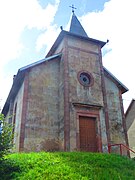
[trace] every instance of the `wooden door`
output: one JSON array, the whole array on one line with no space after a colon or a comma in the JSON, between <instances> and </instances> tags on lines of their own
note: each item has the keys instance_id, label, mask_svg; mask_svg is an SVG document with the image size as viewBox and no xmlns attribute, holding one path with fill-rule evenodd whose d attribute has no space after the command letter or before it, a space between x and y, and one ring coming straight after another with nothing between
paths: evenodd
<instances>
[{"instance_id":1,"label":"wooden door","mask_svg":"<svg viewBox=\"0 0 135 180\"><path fill-rule=\"evenodd\" d=\"M86 117L80 116L79 121L79 126L80 142L80 150L82 151L97 152L97 146L96 131L96 118L90 117Z\"/></svg>"}]
</instances>

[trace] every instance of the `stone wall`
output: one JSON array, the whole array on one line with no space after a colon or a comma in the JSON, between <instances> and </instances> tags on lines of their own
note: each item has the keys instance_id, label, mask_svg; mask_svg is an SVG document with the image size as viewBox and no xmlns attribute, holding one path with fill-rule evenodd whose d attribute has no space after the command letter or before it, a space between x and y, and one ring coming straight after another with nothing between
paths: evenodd
<instances>
[{"instance_id":1,"label":"stone wall","mask_svg":"<svg viewBox=\"0 0 135 180\"><path fill-rule=\"evenodd\" d=\"M70 149L73 150L77 149L77 133L79 126L77 120L77 113L78 111L82 111L85 117L85 115L90 115L95 112L95 109L91 107L92 108L88 107L91 105L103 107L103 98L101 80L101 75L99 59L98 45L96 45L87 41L83 41L79 39L75 38L69 38L68 41L68 51L69 73L69 92L70 114ZM105 119L104 115L103 108L98 108L100 119L99 117L99 121L97 117L97 135L102 136L103 142L103 146L106 146L107 144L106 134ZM84 71L89 72L93 76L94 82L92 86L90 87L86 87L82 86L78 80L78 73ZM85 108L81 106L75 106L73 105L78 103L82 105L86 104ZM103 131L105 131L100 134L101 127Z\"/></svg>"},{"instance_id":2,"label":"stone wall","mask_svg":"<svg viewBox=\"0 0 135 180\"><path fill-rule=\"evenodd\" d=\"M133 102L132 107L131 107L126 115L126 120L127 130L129 143L129 147L133 150L135 151L135 102ZM135 154L130 152L131 157L135 157Z\"/></svg>"},{"instance_id":3,"label":"stone wall","mask_svg":"<svg viewBox=\"0 0 135 180\"><path fill-rule=\"evenodd\" d=\"M20 134L21 118L22 114L22 110L23 96L24 89L24 85L23 83L14 101L13 113L12 122L13 124L13 120L15 117L15 122L14 137L14 147L15 145L14 149L15 151L19 151ZM15 105L16 107L16 113L15 110Z\"/></svg>"},{"instance_id":4,"label":"stone wall","mask_svg":"<svg viewBox=\"0 0 135 180\"><path fill-rule=\"evenodd\" d=\"M62 146L63 147L61 147L63 151L64 149L64 62L63 55L60 61L60 65L59 78L59 128L58 132L59 140Z\"/></svg>"},{"instance_id":5,"label":"stone wall","mask_svg":"<svg viewBox=\"0 0 135 180\"><path fill-rule=\"evenodd\" d=\"M111 80L106 77L105 76L105 81L107 96L107 101L108 109L109 119L110 133L111 143L114 144L119 143L126 144L125 139L124 128L123 130L122 116L120 103L119 94L119 90L115 83L111 81Z\"/></svg>"},{"instance_id":6,"label":"stone wall","mask_svg":"<svg viewBox=\"0 0 135 180\"><path fill-rule=\"evenodd\" d=\"M41 64L32 68L29 73L29 77L28 98L28 105L26 122L25 127L25 133L24 150L27 151L39 151L43 150L50 151L57 150L61 148L61 142L59 142L59 68L59 59L55 59L57 60L48 61L43 64Z\"/></svg>"}]
</instances>

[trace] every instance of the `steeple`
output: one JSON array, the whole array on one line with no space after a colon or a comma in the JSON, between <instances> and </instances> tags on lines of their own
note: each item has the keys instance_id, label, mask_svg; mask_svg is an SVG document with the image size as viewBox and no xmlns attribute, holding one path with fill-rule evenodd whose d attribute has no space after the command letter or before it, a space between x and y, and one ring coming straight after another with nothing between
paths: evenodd
<instances>
[{"instance_id":1,"label":"steeple","mask_svg":"<svg viewBox=\"0 0 135 180\"><path fill-rule=\"evenodd\" d=\"M84 29L79 21L76 16L74 12L75 11L72 11L73 13L71 22L70 27L70 31L68 32L70 32L77 35L85 37L88 37Z\"/></svg>"}]
</instances>

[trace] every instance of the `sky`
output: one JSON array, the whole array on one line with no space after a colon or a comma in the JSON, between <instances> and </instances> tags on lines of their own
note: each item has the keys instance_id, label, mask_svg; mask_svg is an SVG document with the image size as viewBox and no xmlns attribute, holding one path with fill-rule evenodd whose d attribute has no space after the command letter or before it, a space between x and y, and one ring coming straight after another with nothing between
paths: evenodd
<instances>
[{"instance_id":1,"label":"sky","mask_svg":"<svg viewBox=\"0 0 135 180\"><path fill-rule=\"evenodd\" d=\"M134 0L11 0L0 0L0 76L0 108L2 108L7 98L13 82L13 75L17 74L18 69L29 64L44 58L56 39L61 30L59 29L62 25L64 30L68 30L72 13L70 7L73 3L76 8L75 13L80 21L89 37L100 40L105 41L109 38L109 43L102 49L103 57L103 65L127 87L129 91L123 95L124 110L126 110L133 97L135 100L135 82L134 84L135 68L134 64L135 58L134 48L135 36L135 29L134 22L135 12L134 8L135 2Z\"/></svg>"}]
</instances>

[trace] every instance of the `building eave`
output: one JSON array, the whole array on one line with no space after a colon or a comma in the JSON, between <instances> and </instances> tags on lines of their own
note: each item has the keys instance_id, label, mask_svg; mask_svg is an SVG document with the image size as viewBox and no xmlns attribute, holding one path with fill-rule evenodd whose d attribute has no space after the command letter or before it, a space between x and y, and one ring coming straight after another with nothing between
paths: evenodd
<instances>
[{"instance_id":1,"label":"building eave","mask_svg":"<svg viewBox=\"0 0 135 180\"><path fill-rule=\"evenodd\" d=\"M18 71L18 72L13 83L10 91L6 101L2 110L2 114L4 114L6 116L8 112L10 106L10 102L12 102L16 96L16 95L18 92L23 82L25 75L25 71Z\"/></svg>"},{"instance_id":2,"label":"building eave","mask_svg":"<svg viewBox=\"0 0 135 180\"><path fill-rule=\"evenodd\" d=\"M64 30L62 30L54 43L46 56L47 57L51 56L55 51L56 50L58 46L64 38L66 36L72 36L78 38L82 40L88 41L96 44L98 44L102 47L101 48L108 42L104 42L96 39L91 38L78 35Z\"/></svg>"},{"instance_id":3,"label":"building eave","mask_svg":"<svg viewBox=\"0 0 135 180\"><path fill-rule=\"evenodd\" d=\"M56 58L60 57L62 54L60 53L56 54L55 54L51 56L40 60L28 65L23 67L19 69L19 71L23 71L29 69L29 68L33 68L33 67L41 64L47 61L49 61Z\"/></svg>"},{"instance_id":4,"label":"building eave","mask_svg":"<svg viewBox=\"0 0 135 180\"><path fill-rule=\"evenodd\" d=\"M59 57L61 57L61 53L57 54L56 54L47 58L45 58L36 62L23 67L19 69L17 75L16 75L14 80L10 91L4 106L2 110L2 114L4 114L6 116L8 112L10 104L11 101L15 101L14 100L22 84L25 77L25 74L29 69L41 64L48 61L55 59Z\"/></svg>"},{"instance_id":5,"label":"building eave","mask_svg":"<svg viewBox=\"0 0 135 180\"><path fill-rule=\"evenodd\" d=\"M104 68L104 72L106 76L110 78L118 87L119 89L120 87L120 89L122 93L122 94L128 91L129 89L122 83L109 71L104 67L102 68Z\"/></svg>"}]
</instances>

